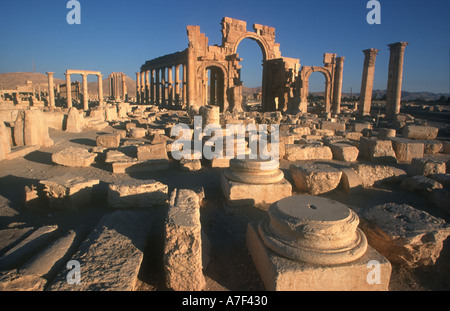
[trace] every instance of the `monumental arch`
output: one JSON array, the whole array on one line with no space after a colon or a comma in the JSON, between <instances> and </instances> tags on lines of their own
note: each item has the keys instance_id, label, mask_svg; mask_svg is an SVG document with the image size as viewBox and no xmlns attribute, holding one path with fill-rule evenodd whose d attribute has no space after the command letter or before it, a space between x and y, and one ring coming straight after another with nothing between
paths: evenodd
<instances>
[{"instance_id":1,"label":"monumental arch","mask_svg":"<svg viewBox=\"0 0 450 311\"><path fill-rule=\"evenodd\" d=\"M253 24L253 31L247 30L247 22L225 17L221 20L222 45L208 45L208 38L200 31L200 26L187 26L188 46L185 50L153 59L145 62L136 74L137 102L155 104L167 107L183 107L187 106L197 108L210 104L219 106L221 111L242 111L242 88L240 59L237 50L241 41L248 38L256 41L261 49L263 57L262 98L262 111L268 111L280 110L285 111L290 108L306 112L308 87L309 70L323 72L326 78L326 105L325 110L329 112L332 104L335 112L339 110L342 80L343 57L336 58L336 54L325 53L324 67L309 67L301 70L304 74L300 74L300 60L281 56L280 46L275 40L275 28L258 24Z\"/></svg>"}]
</instances>

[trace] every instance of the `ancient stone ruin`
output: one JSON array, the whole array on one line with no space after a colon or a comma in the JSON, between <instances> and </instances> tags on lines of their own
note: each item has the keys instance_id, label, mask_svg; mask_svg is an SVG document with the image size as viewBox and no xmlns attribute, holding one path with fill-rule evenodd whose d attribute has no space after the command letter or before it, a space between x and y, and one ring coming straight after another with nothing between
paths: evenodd
<instances>
[{"instance_id":1,"label":"ancient stone ruin","mask_svg":"<svg viewBox=\"0 0 450 311\"><path fill-rule=\"evenodd\" d=\"M349 105L341 101L345 57L327 52L323 54L323 64L300 65L300 58L283 57L273 27L255 24L250 32L245 21L224 17L221 22L222 43L212 46L198 26L187 26L188 46L182 51L145 61L136 74L135 88L127 85L128 77L122 72L113 72L104 80L100 71L67 69L65 81L55 82L54 72L48 72L48 91L31 95L27 103L24 93L2 97L0 104L0 290L52 291L143 290L174 291L257 290L280 291L444 289L449 276L450 194L450 136L445 124L403 112L401 95L405 42L391 43L386 100L383 107L375 107L372 99L375 62L379 49L365 49L360 98ZM244 94L238 46L246 37L256 41L263 54L262 92L253 96L260 108L248 105L249 94ZM309 101L309 76L318 71L325 77L324 99L318 104ZM97 75L94 91L89 92L87 75ZM71 82L71 75L82 75L82 83ZM404 281L414 277L415 287Z\"/></svg>"}]
</instances>

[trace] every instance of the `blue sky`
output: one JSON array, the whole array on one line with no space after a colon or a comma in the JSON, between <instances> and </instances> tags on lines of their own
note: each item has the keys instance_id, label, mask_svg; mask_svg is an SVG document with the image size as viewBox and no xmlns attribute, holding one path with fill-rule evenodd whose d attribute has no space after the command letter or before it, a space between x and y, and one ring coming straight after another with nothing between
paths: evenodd
<instances>
[{"instance_id":1,"label":"blue sky","mask_svg":"<svg viewBox=\"0 0 450 311\"><path fill-rule=\"evenodd\" d=\"M381 0L381 25L369 25L366 21L368 0L256 1L176 0L172 1L146 0L81 0L81 25L68 25L65 18L69 11L66 0L0 0L0 72L32 72L34 56L38 72L54 71L56 78L64 78L65 69L80 69L101 71L105 76L114 71L123 72L135 80L135 73L146 60L183 50L187 47L186 25L198 25L209 39L209 45L221 44L220 20L226 16L246 21L248 31L254 23L276 27L276 42L280 44L282 56L300 59L301 65L322 66L323 53L330 52L346 58L344 64L343 92L359 92L364 58L362 49L375 48L380 50L376 63L374 89L386 89L389 55L388 44L400 41L410 42L405 52L403 91L425 91L450 93L450 0ZM242 76L245 84L252 87L260 85L262 54L256 42L244 39L237 50L243 60ZM310 91L323 91L324 77L318 73L311 76Z\"/></svg>"}]
</instances>

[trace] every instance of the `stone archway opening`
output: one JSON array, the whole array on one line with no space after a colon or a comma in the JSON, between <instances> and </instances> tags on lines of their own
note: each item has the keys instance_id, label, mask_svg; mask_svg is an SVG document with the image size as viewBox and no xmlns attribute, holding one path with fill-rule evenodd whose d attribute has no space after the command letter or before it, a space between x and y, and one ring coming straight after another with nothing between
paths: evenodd
<instances>
[{"instance_id":1,"label":"stone archway opening","mask_svg":"<svg viewBox=\"0 0 450 311\"><path fill-rule=\"evenodd\" d=\"M307 106L308 112L317 113L325 110L326 101L327 97L327 83L328 85L327 77L324 72L319 71L315 71L310 74L308 78L308 88L307 101L308 105Z\"/></svg>"},{"instance_id":2,"label":"stone archway opening","mask_svg":"<svg viewBox=\"0 0 450 311\"><path fill-rule=\"evenodd\" d=\"M241 68L239 70L239 79L243 86L244 103L243 104L244 108L248 104L259 107L261 109L263 86L264 68L264 64L266 57L265 49L261 41L251 36L248 36L239 41L236 52L240 59L239 64Z\"/></svg>"},{"instance_id":3,"label":"stone archway opening","mask_svg":"<svg viewBox=\"0 0 450 311\"><path fill-rule=\"evenodd\" d=\"M225 108L225 79L224 74L220 67L214 66L209 66L205 68L206 72L207 83L206 88L206 92L207 104L214 106L219 106L222 113Z\"/></svg>"}]
</instances>

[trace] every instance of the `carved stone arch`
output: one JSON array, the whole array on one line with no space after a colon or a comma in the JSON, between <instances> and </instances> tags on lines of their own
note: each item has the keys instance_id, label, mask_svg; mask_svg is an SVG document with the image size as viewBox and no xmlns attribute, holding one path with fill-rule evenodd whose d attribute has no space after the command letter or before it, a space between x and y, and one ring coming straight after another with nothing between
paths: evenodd
<instances>
[{"instance_id":1,"label":"carved stone arch","mask_svg":"<svg viewBox=\"0 0 450 311\"><path fill-rule=\"evenodd\" d=\"M331 70L327 68L318 66L304 66L300 73L301 83L300 98L301 96L300 111L307 112L307 99L309 92L309 78L312 73L317 72L321 72L324 76L326 81L325 84L325 111L327 112L329 111L332 99L332 92L333 76Z\"/></svg>"},{"instance_id":2,"label":"carved stone arch","mask_svg":"<svg viewBox=\"0 0 450 311\"><path fill-rule=\"evenodd\" d=\"M229 74L227 68L220 62L212 60L206 60L201 63L197 70L197 79L198 83L197 88L197 92L202 100L202 105L206 105L208 96L207 90L208 86L207 75L207 69L214 69L221 74L218 80L218 102L215 104L219 106L221 111L226 111L229 105L226 93L229 86Z\"/></svg>"},{"instance_id":3,"label":"carved stone arch","mask_svg":"<svg viewBox=\"0 0 450 311\"><path fill-rule=\"evenodd\" d=\"M249 32L247 32L238 38L235 42L232 49L232 54L236 54L237 52L238 47L242 40L246 39L247 38L251 39L257 42L257 43L261 49L263 56L263 62L267 60L272 58L272 54L270 50L269 46L267 42L264 38L260 36L255 33Z\"/></svg>"}]
</instances>

